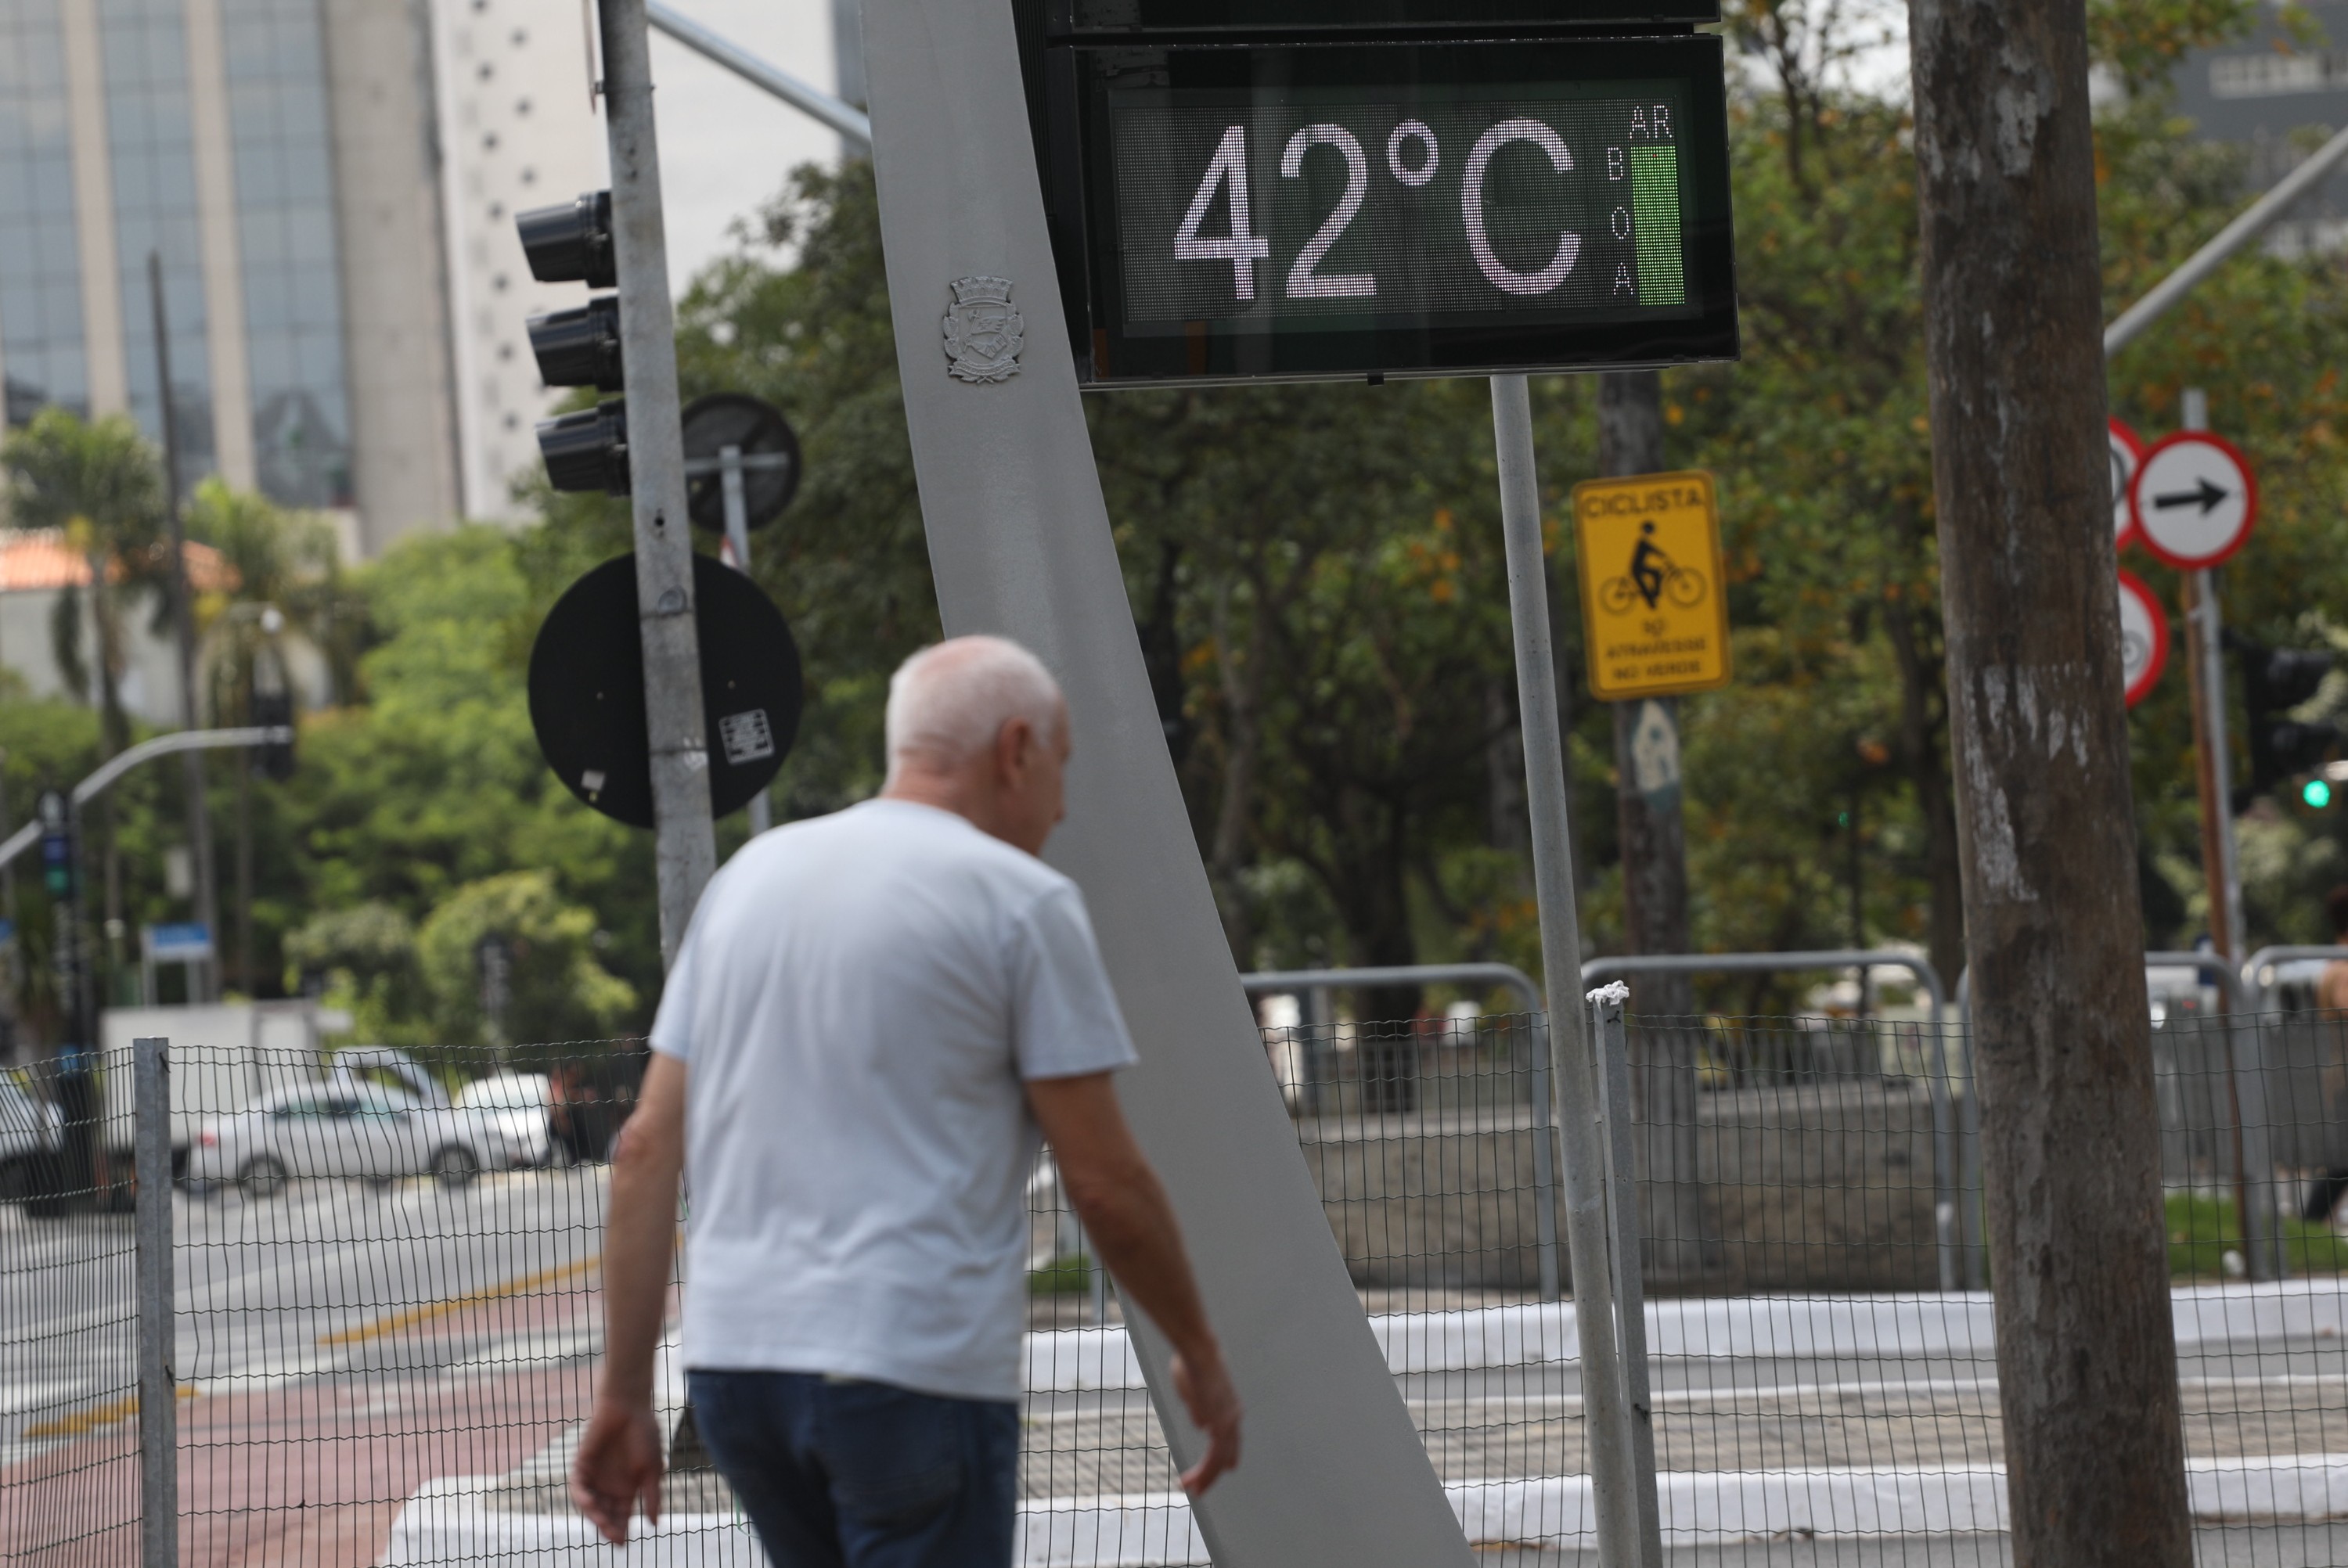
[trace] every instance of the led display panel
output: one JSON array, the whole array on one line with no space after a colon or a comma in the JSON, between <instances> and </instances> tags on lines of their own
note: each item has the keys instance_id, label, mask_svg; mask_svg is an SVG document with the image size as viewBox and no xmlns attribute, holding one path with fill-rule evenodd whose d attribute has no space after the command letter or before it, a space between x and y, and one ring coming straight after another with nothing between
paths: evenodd
<instances>
[{"instance_id":1,"label":"led display panel","mask_svg":"<svg viewBox=\"0 0 2348 1568\"><path fill-rule=\"evenodd\" d=\"M1735 357L1736 338L1721 51L1716 37L1064 48L1060 95L1079 132L1058 141L1059 211L1063 257L1081 256L1081 276L1062 279L1085 302L1077 358L1091 384L1427 374L1673 363Z\"/></svg>"},{"instance_id":2,"label":"led display panel","mask_svg":"<svg viewBox=\"0 0 2348 1568\"><path fill-rule=\"evenodd\" d=\"M1341 31L1396 33L1426 31L1461 32L1604 25L1702 25L1721 20L1718 0L1044 0L1045 26L1055 35L1078 35Z\"/></svg>"}]
</instances>

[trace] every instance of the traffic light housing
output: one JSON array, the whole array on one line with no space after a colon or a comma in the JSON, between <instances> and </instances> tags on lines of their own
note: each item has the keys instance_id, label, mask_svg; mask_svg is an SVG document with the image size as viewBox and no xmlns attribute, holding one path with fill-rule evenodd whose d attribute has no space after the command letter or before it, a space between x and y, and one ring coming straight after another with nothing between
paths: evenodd
<instances>
[{"instance_id":1,"label":"traffic light housing","mask_svg":"<svg viewBox=\"0 0 2348 1568\"><path fill-rule=\"evenodd\" d=\"M255 726L293 729L294 722L294 702L291 692L254 692L251 699L251 719ZM263 776L278 783L292 778L295 764L294 743L291 740L267 743L258 748L257 766Z\"/></svg>"},{"instance_id":2,"label":"traffic light housing","mask_svg":"<svg viewBox=\"0 0 2348 1568\"><path fill-rule=\"evenodd\" d=\"M2238 794L2236 811L2246 808L2250 799L2273 792L2291 779L2319 768L2340 743L2343 733L2337 724L2293 720L2287 713L2313 697L2337 659L2333 651L2276 649L2231 634L2228 640L2241 660L2244 678L2245 716L2252 774L2248 788Z\"/></svg>"},{"instance_id":3,"label":"traffic light housing","mask_svg":"<svg viewBox=\"0 0 2348 1568\"><path fill-rule=\"evenodd\" d=\"M582 194L574 201L528 210L517 215L517 227L533 277L541 282L582 282L592 288L616 287L615 258L612 238L612 203L610 190Z\"/></svg>"},{"instance_id":4,"label":"traffic light housing","mask_svg":"<svg viewBox=\"0 0 2348 1568\"><path fill-rule=\"evenodd\" d=\"M537 425L538 439L552 487L563 491L601 491L614 497L627 496L631 488L624 399L614 399L592 408L558 416Z\"/></svg>"},{"instance_id":5,"label":"traffic light housing","mask_svg":"<svg viewBox=\"0 0 2348 1568\"><path fill-rule=\"evenodd\" d=\"M618 296L607 295L595 298L583 307L530 317L527 330L543 382L549 386L592 386L603 392L619 392L623 386Z\"/></svg>"},{"instance_id":6,"label":"traffic light housing","mask_svg":"<svg viewBox=\"0 0 2348 1568\"><path fill-rule=\"evenodd\" d=\"M38 817L43 828L43 847L44 888L53 900L65 900L74 893L76 867L75 835L71 810L62 791L46 790L39 800Z\"/></svg>"},{"instance_id":7,"label":"traffic light housing","mask_svg":"<svg viewBox=\"0 0 2348 1568\"><path fill-rule=\"evenodd\" d=\"M582 282L592 287L613 287L616 282L609 190L582 195L572 202L521 212L515 220L532 275L541 282ZM618 296L605 294L582 307L533 316L527 329L543 382L550 386L585 386L610 393L624 386ZM624 402L616 400L538 424L537 435L551 486L560 491L596 491L624 497L630 489Z\"/></svg>"}]
</instances>

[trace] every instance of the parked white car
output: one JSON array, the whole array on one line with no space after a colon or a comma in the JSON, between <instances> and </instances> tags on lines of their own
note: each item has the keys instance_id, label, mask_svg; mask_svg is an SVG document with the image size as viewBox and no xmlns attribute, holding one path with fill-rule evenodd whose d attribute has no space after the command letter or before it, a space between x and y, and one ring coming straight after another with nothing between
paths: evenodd
<instances>
[{"instance_id":1,"label":"parked white car","mask_svg":"<svg viewBox=\"0 0 2348 1568\"><path fill-rule=\"evenodd\" d=\"M39 1194L47 1174L46 1165L55 1158L62 1144L62 1118L57 1107L36 1097L20 1073L0 1071L0 1203L23 1203Z\"/></svg>"},{"instance_id":2,"label":"parked white car","mask_svg":"<svg viewBox=\"0 0 2348 1568\"><path fill-rule=\"evenodd\" d=\"M547 1163L553 1150L551 1128L551 1084L547 1074L509 1071L497 1073L468 1083L456 1093L456 1110L496 1123L499 1136L516 1148L529 1151L521 1163L537 1166Z\"/></svg>"},{"instance_id":3,"label":"parked white car","mask_svg":"<svg viewBox=\"0 0 2348 1568\"><path fill-rule=\"evenodd\" d=\"M293 1178L355 1177L386 1182L407 1176L430 1175L448 1186L462 1186L484 1170L506 1170L529 1163L532 1148L499 1119L443 1106L430 1106L368 1084L347 1079L303 1084L275 1091L242 1110L201 1124L190 1153L189 1177L199 1184L236 1183L250 1199L274 1197Z\"/></svg>"}]
</instances>

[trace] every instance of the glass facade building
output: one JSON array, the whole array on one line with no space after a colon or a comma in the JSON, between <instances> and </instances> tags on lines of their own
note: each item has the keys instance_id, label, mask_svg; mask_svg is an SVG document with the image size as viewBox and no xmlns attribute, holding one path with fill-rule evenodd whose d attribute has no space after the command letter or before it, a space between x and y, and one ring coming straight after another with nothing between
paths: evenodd
<instances>
[{"instance_id":1,"label":"glass facade building","mask_svg":"<svg viewBox=\"0 0 2348 1568\"><path fill-rule=\"evenodd\" d=\"M87 415L89 395L68 108L58 0L0 0L0 373L5 373L6 425L18 426L51 403Z\"/></svg>"},{"instance_id":2,"label":"glass facade building","mask_svg":"<svg viewBox=\"0 0 2348 1568\"><path fill-rule=\"evenodd\" d=\"M423 0L0 0L0 361L11 427L56 405L92 417L126 413L152 441L165 435L151 264L159 264L181 489L214 474L289 507L349 511L352 543L369 552L410 528L444 526L458 509L429 5Z\"/></svg>"},{"instance_id":3,"label":"glass facade building","mask_svg":"<svg viewBox=\"0 0 2348 1568\"><path fill-rule=\"evenodd\" d=\"M260 488L283 503L311 507L351 505L350 421L344 370L344 327L319 0L221 0L256 461Z\"/></svg>"},{"instance_id":4,"label":"glass facade building","mask_svg":"<svg viewBox=\"0 0 2348 1568\"><path fill-rule=\"evenodd\" d=\"M161 260L181 485L186 487L215 469L216 451L190 99L188 45L182 0L95 0L101 43L108 146L129 411L151 441L163 439L149 257Z\"/></svg>"}]
</instances>

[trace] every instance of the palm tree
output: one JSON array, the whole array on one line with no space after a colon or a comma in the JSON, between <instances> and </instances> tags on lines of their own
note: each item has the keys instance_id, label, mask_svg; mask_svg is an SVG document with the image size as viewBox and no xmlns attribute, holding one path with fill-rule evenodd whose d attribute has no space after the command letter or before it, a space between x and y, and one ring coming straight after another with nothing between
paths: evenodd
<instances>
[{"instance_id":1,"label":"palm tree","mask_svg":"<svg viewBox=\"0 0 2348 1568\"><path fill-rule=\"evenodd\" d=\"M88 581L61 592L51 626L57 661L68 682L88 701L93 672L98 688L103 753L108 757L129 743L129 724L119 691L129 656L122 613L128 602L143 595L164 606L168 561L162 477L158 455L129 417L117 415L89 423L63 409L49 408L0 445L0 467L5 467L10 516L17 528L56 529L88 563ZM85 624L94 632L97 670L88 670L82 655Z\"/></svg>"},{"instance_id":2,"label":"palm tree","mask_svg":"<svg viewBox=\"0 0 2348 1568\"><path fill-rule=\"evenodd\" d=\"M55 529L88 563L88 582L62 589L51 622L57 661L68 683L88 702L93 672L98 691L101 762L129 743L129 726L119 692L129 658L123 612L139 597L151 599L159 619L169 613L169 549L163 479L158 454L128 416L117 415L88 423L64 409L49 408L0 444L10 515L20 528ZM92 815L104 869L106 930L121 931L121 871L111 806L101 799ZM97 669L90 671L82 658L85 623L94 631ZM119 948L108 954L118 971Z\"/></svg>"},{"instance_id":3,"label":"palm tree","mask_svg":"<svg viewBox=\"0 0 2348 1568\"><path fill-rule=\"evenodd\" d=\"M286 690L290 657L323 661L330 691L338 697L353 689L364 618L362 603L340 575L337 543L331 525L314 514L286 511L256 494L235 492L215 477L197 487L187 517L189 537L219 551L227 569L224 586L199 596L195 608L213 723L238 725L252 723L252 698L256 689ZM252 866L250 753L236 752L235 862L238 985L249 996L252 990Z\"/></svg>"},{"instance_id":4,"label":"palm tree","mask_svg":"<svg viewBox=\"0 0 2348 1568\"><path fill-rule=\"evenodd\" d=\"M188 515L189 538L219 552L225 572L225 585L198 597L196 618L202 638L206 683L220 719L242 712L242 693L249 692L254 660L264 641L258 630L262 607L274 608L280 619L279 635L304 659L322 661L336 700L353 689L364 618L363 602L341 574L337 542L332 525L316 514L285 510L255 493L232 491L217 477L202 481L191 498Z\"/></svg>"}]
</instances>

